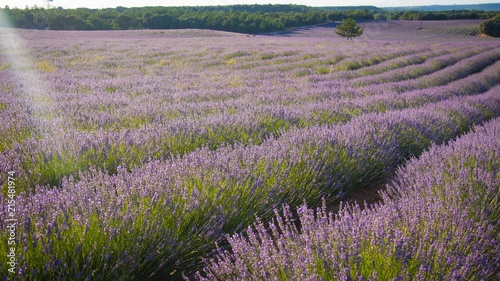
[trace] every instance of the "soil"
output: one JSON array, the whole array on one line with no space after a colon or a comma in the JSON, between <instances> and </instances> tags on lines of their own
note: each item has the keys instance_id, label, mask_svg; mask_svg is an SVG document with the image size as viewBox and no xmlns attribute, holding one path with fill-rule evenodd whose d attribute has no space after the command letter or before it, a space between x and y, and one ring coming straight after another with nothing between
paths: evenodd
<instances>
[{"instance_id":1,"label":"soil","mask_svg":"<svg viewBox=\"0 0 500 281\"><path fill-rule=\"evenodd\" d=\"M343 205L348 204L357 203L363 210L366 205L372 205L376 203L382 202L382 198L380 194L380 191L386 190L387 185L391 180L393 175L387 175L383 180L361 189L341 199L334 200L333 202L327 202L326 207L327 212L337 213L339 209L341 201Z\"/></svg>"}]
</instances>

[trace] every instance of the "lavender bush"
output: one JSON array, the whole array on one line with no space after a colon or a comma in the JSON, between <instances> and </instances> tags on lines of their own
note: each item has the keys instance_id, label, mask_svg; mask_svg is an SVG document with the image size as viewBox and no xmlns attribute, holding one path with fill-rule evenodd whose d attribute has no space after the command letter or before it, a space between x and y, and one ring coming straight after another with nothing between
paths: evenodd
<instances>
[{"instance_id":1,"label":"lavender bush","mask_svg":"<svg viewBox=\"0 0 500 281\"><path fill-rule=\"evenodd\" d=\"M476 127L474 131L442 146L432 146L429 151L398 169L397 174L387 192L383 192L383 203L362 207L356 204L344 206L338 214L327 213L325 206L315 211L304 205L297 209L298 223L289 208L285 205L282 215L275 209L276 217L268 226L259 220L243 234L237 234L227 237L231 247L231 252L220 249L217 258L208 260L204 272L196 274L197 280L407 280L493 280L498 277L498 271L500 244L498 240L500 211L499 204L500 132L500 119L496 118L484 126Z\"/></svg>"}]
</instances>

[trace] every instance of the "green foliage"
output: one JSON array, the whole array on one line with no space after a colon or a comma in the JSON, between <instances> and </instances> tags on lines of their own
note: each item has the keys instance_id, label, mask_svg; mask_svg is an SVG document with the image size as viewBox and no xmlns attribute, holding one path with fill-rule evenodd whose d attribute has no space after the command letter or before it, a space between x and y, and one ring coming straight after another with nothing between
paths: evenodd
<instances>
[{"instance_id":1,"label":"green foliage","mask_svg":"<svg viewBox=\"0 0 500 281\"><path fill-rule=\"evenodd\" d=\"M263 60L267 60L275 58L277 56L274 54L263 54L259 57Z\"/></svg>"},{"instance_id":2,"label":"green foliage","mask_svg":"<svg viewBox=\"0 0 500 281\"><path fill-rule=\"evenodd\" d=\"M342 21L342 22L337 28L335 31L339 36L345 37L349 40L352 40L352 38L362 35L363 31L356 23L354 19L350 18L347 19Z\"/></svg>"},{"instance_id":3,"label":"green foliage","mask_svg":"<svg viewBox=\"0 0 500 281\"><path fill-rule=\"evenodd\" d=\"M248 52L240 51L236 51L238 52L231 53L227 55L224 56L224 58L230 60L228 59L238 58L236 57L241 57L245 56L250 55Z\"/></svg>"},{"instance_id":4,"label":"green foliage","mask_svg":"<svg viewBox=\"0 0 500 281\"><path fill-rule=\"evenodd\" d=\"M97 9L80 8L76 9L47 9L36 7L23 9L9 8L0 9L9 20L13 27L35 29L86 30L135 29L145 28L150 29L176 29L193 28L210 29L253 34L267 32L282 31L288 28L324 23L330 21L338 21L348 18L352 18L356 20L395 19L403 20L468 19L493 18L499 12L474 10L442 11L430 11L426 12L383 9L369 6L349 7L327 7L315 8L302 5L269 5L241 5L190 7L151 7L131 8L119 7L115 8ZM5 26L7 21L0 22L0 26Z\"/></svg>"},{"instance_id":5,"label":"green foliage","mask_svg":"<svg viewBox=\"0 0 500 281\"><path fill-rule=\"evenodd\" d=\"M322 75L326 74L330 74L332 70L332 68L330 67L318 67L315 69L315 73L318 74Z\"/></svg>"},{"instance_id":6,"label":"green foliage","mask_svg":"<svg viewBox=\"0 0 500 281\"><path fill-rule=\"evenodd\" d=\"M176 24L176 23L173 17L169 15L154 15L150 17L149 17L144 20L143 26L144 28L155 29L164 29L175 28Z\"/></svg>"},{"instance_id":7,"label":"green foliage","mask_svg":"<svg viewBox=\"0 0 500 281\"><path fill-rule=\"evenodd\" d=\"M485 21L480 24L480 30L481 34L483 34L495 37L500 37L500 15L497 16L492 18Z\"/></svg>"},{"instance_id":8,"label":"green foliage","mask_svg":"<svg viewBox=\"0 0 500 281\"><path fill-rule=\"evenodd\" d=\"M87 19L87 24L91 26L93 30L107 30L112 29L112 28L111 24L106 21L98 16L97 14L91 14Z\"/></svg>"},{"instance_id":9,"label":"green foliage","mask_svg":"<svg viewBox=\"0 0 500 281\"><path fill-rule=\"evenodd\" d=\"M66 16L64 15L56 15L55 17L51 18L48 22L48 28L50 29L63 30L81 30L94 29L93 27L88 24L81 18L77 16L71 15Z\"/></svg>"},{"instance_id":10,"label":"green foliage","mask_svg":"<svg viewBox=\"0 0 500 281\"><path fill-rule=\"evenodd\" d=\"M140 28L140 24L136 19L132 17L127 15L122 14L118 16L112 21L112 25L114 29L124 30L133 29L138 29Z\"/></svg>"}]
</instances>

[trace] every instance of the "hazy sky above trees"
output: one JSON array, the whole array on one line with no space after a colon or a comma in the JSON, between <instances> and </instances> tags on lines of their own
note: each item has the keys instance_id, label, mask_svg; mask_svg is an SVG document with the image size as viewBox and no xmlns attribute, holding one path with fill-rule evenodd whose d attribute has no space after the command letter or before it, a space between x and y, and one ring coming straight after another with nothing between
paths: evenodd
<instances>
[{"instance_id":1,"label":"hazy sky above trees","mask_svg":"<svg viewBox=\"0 0 500 281\"><path fill-rule=\"evenodd\" d=\"M49 5L56 7L71 8L83 7L94 8L113 8L117 6L131 7L154 6L193 6L216 5L253 4L296 4L312 6L347 6L370 5L381 7L404 6L437 5L470 4L486 3L494 1L468 0L423 0L419 1L411 0L319 0L181 0L110 0L105 1L99 0L88 0L84 1L70 0L52 0ZM13 7L23 8L36 6L43 7L47 6L47 1L41 0L6 0L2 1L2 8L6 5Z\"/></svg>"}]
</instances>

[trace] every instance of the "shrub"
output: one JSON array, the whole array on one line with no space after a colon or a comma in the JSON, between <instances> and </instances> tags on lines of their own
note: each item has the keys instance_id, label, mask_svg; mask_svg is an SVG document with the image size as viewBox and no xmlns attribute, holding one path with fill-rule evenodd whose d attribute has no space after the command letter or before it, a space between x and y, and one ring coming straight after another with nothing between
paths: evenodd
<instances>
[{"instance_id":1,"label":"shrub","mask_svg":"<svg viewBox=\"0 0 500 281\"><path fill-rule=\"evenodd\" d=\"M500 37L500 16L496 16L485 21L480 24L480 30L481 34L483 34L495 37Z\"/></svg>"}]
</instances>

